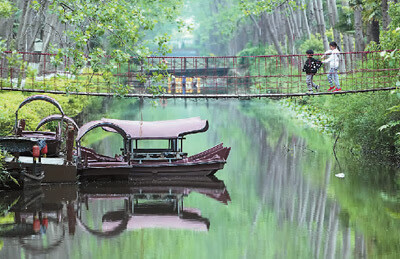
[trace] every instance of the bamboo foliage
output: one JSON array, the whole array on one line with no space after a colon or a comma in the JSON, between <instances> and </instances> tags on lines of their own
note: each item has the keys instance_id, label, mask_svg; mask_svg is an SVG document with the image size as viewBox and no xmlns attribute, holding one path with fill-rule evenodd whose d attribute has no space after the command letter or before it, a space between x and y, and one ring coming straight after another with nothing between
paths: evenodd
<instances>
[{"instance_id":1,"label":"bamboo foliage","mask_svg":"<svg viewBox=\"0 0 400 259\"><path fill-rule=\"evenodd\" d=\"M277 0L260 1L256 0L185 0L192 15L195 16L204 11L206 14L196 20L202 30L207 31L197 37L200 45L205 48L211 53L218 55L235 55L244 48L250 42L254 45L269 44L274 46L278 54L296 54L299 50L299 43L309 39L311 35L319 33L325 50L329 49L329 41L335 41L346 51L356 50L363 51L367 42L372 41L379 42L379 28L386 30L390 20L387 10L391 2L398 2L393 0L366 0L362 1L348 0L297 0L293 1ZM8 48L23 51L34 51L35 41L41 41L43 45L43 51L49 51L49 46L73 46L69 40L66 32L81 30L91 22L87 17L86 23L76 26L69 22L61 22L55 11L50 12L49 7L56 2L62 6L64 2L73 7L82 1L16 0L11 1L19 11L14 13L10 18L0 18L0 26L5 29L0 31L0 37L6 40ZM339 28L338 24L344 8L349 8L349 1L354 17L350 29ZM92 51L94 43L90 42L86 47L86 54ZM98 45L112 46L113 42L101 41ZM366 18L371 13L371 7L375 8L372 20ZM124 44L125 49L138 43ZM327 35L332 28L333 37ZM93 35L94 41L99 40L97 36ZM141 5L146 1L137 1ZM205 9L200 11L198 7Z\"/></svg>"},{"instance_id":2,"label":"bamboo foliage","mask_svg":"<svg viewBox=\"0 0 400 259\"><path fill-rule=\"evenodd\" d=\"M299 45L308 39L311 39L312 34L322 41L323 49L328 50L330 41L336 41L342 50L349 51L360 51L364 50L368 42L373 41L379 42L379 29L385 30L390 20L387 10L390 3L397 1L386 0L382 1L374 0L365 0L361 1L351 0L307 0L285 1L272 1L245 0L241 1L235 1L239 6L242 13L238 15L237 29L233 30L229 40L231 42L239 41L240 43L235 46L243 45L243 33L241 28L245 28L250 45L255 46L269 44L275 47L276 53L291 54L299 54ZM193 1L207 1L205 0L190 0ZM212 15L219 15L216 11ZM223 1L212 0L218 2L225 2ZM229 52L235 54L234 50ZM333 30L333 35L329 32ZM217 53L222 55L225 53Z\"/></svg>"}]
</instances>

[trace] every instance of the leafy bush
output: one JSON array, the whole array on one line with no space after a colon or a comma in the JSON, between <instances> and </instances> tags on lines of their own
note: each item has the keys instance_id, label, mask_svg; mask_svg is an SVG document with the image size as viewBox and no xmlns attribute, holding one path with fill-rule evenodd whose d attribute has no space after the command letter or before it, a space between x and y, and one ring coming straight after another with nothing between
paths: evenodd
<instances>
[{"instance_id":1,"label":"leafy bush","mask_svg":"<svg viewBox=\"0 0 400 259\"><path fill-rule=\"evenodd\" d=\"M372 93L368 93L334 96L329 96L318 98L310 98L306 100L306 105L315 107L333 119L330 125L337 134L340 132L340 139L339 143L345 144L354 154L377 154L392 158L398 153L400 149L397 149L397 143L398 135L396 135L396 128L378 130L389 120L400 121L400 113L396 114L388 111L388 107L398 103L399 99L397 95L386 92L376 92Z\"/></svg>"},{"instance_id":2,"label":"leafy bush","mask_svg":"<svg viewBox=\"0 0 400 259\"><path fill-rule=\"evenodd\" d=\"M13 3L7 0L0 0L0 18L7 18L11 16L17 9L16 8L13 4Z\"/></svg>"},{"instance_id":3,"label":"leafy bush","mask_svg":"<svg viewBox=\"0 0 400 259\"><path fill-rule=\"evenodd\" d=\"M19 105L28 95L18 92L4 92L0 94L0 98L5 101L0 102L0 135L6 135L12 132L15 121L15 112ZM27 130L34 130L36 126L42 118L52 114L59 113L54 106L46 102L40 101L32 102L21 108L18 114L19 118L24 118L26 121ZM49 95L56 99L60 104L67 115L73 117L82 111L82 109L90 103L93 98L89 98L81 96L50 95Z\"/></svg>"},{"instance_id":4,"label":"leafy bush","mask_svg":"<svg viewBox=\"0 0 400 259\"><path fill-rule=\"evenodd\" d=\"M383 49L400 49L400 3L391 3L388 12L391 18L391 22L390 23L387 31L381 31L380 39Z\"/></svg>"},{"instance_id":5,"label":"leafy bush","mask_svg":"<svg viewBox=\"0 0 400 259\"><path fill-rule=\"evenodd\" d=\"M0 185L7 187L9 182L11 181L15 183L17 185L19 185L18 181L8 172L4 169L4 160L5 156L2 150L0 148Z\"/></svg>"},{"instance_id":6,"label":"leafy bush","mask_svg":"<svg viewBox=\"0 0 400 259\"><path fill-rule=\"evenodd\" d=\"M305 40L300 46L299 48L300 52L300 54L305 54L307 50L311 49L315 52L313 53L323 53L325 52L322 40L319 34L315 35L311 35L310 39Z\"/></svg>"}]
</instances>

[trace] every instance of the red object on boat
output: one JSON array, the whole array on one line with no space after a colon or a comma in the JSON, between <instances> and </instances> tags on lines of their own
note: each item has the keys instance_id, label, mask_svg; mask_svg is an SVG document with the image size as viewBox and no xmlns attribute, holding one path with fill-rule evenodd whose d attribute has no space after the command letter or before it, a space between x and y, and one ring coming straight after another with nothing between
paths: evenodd
<instances>
[{"instance_id":1,"label":"red object on boat","mask_svg":"<svg viewBox=\"0 0 400 259\"><path fill-rule=\"evenodd\" d=\"M33 231L35 232L39 232L40 230L40 221L36 216L33 221Z\"/></svg>"},{"instance_id":2,"label":"red object on boat","mask_svg":"<svg viewBox=\"0 0 400 259\"><path fill-rule=\"evenodd\" d=\"M42 149L41 152L43 154L47 154L48 150L48 148L46 144Z\"/></svg>"},{"instance_id":3,"label":"red object on boat","mask_svg":"<svg viewBox=\"0 0 400 259\"><path fill-rule=\"evenodd\" d=\"M40 155L40 147L38 145L34 145L32 148L33 157L38 158Z\"/></svg>"},{"instance_id":4,"label":"red object on boat","mask_svg":"<svg viewBox=\"0 0 400 259\"><path fill-rule=\"evenodd\" d=\"M42 225L45 226L46 230L48 227L48 218L46 217L42 219Z\"/></svg>"}]
</instances>

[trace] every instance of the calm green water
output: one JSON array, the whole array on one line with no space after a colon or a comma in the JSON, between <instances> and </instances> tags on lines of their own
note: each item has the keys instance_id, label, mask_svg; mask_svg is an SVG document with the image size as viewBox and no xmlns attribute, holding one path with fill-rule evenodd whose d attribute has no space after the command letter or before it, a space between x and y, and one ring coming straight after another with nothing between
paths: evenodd
<instances>
[{"instance_id":1,"label":"calm green water","mask_svg":"<svg viewBox=\"0 0 400 259\"><path fill-rule=\"evenodd\" d=\"M332 152L332 140L299 121L292 120L293 115L273 102L257 101L178 101L169 100L167 104L154 106L146 100L142 106L136 100L115 100L103 105L101 111L91 112L86 121L104 117L135 120L160 120L184 118L198 116L209 120L210 127L209 132L188 136L183 149L192 155L222 142L232 148L226 167L215 175L219 179L165 179L148 182L135 182L129 185L110 183L103 184L48 186L23 192L13 192L3 193L1 205L6 212L0 219L0 258L361 258L396 258L400 253L400 199L397 170L369 161L357 161L350 155L339 153L336 160ZM120 137L93 134L86 137L86 142L103 153L111 155L119 151ZM342 172L345 178L335 177ZM37 221L31 215L38 215Z\"/></svg>"}]
</instances>

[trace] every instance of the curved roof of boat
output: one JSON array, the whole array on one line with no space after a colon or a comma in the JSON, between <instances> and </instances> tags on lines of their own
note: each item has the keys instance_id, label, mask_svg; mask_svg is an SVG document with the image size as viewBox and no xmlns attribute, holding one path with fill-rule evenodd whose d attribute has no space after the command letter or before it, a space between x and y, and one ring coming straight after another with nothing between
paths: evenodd
<instances>
[{"instance_id":1,"label":"curved roof of boat","mask_svg":"<svg viewBox=\"0 0 400 259\"><path fill-rule=\"evenodd\" d=\"M179 119L175 120L153 121L134 121L113 119L109 119L103 118L102 121L111 123L117 125L125 131L128 136L129 134L131 139L173 139L187 135L202 132L208 131L208 120L203 120L199 117L191 117L193 118ZM104 130L112 132L116 132L114 130L107 127L103 127Z\"/></svg>"},{"instance_id":2,"label":"curved roof of boat","mask_svg":"<svg viewBox=\"0 0 400 259\"><path fill-rule=\"evenodd\" d=\"M63 116L59 114L54 114L49 116L48 116L42 119L39 123L36 128L36 131L45 124L46 124L52 121L57 121L62 119L68 123L74 124L73 125L76 129L80 129L79 128L75 121L71 118L67 116Z\"/></svg>"},{"instance_id":3,"label":"curved roof of boat","mask_svg":"<svg viewBox=\"0 0 400 259\"><path fill-rule=\"evenodd\" d=\"M119 126L119 125L101 120L97 120L99 121L91 121L85 124L80 128L79 128L76 139L76 142L79 142L84 135L90 131L96 128L100 127L110 129L110 131L118 133L125 139L129 138L129 136L124 129Z\"/></svg>"},{"instance_id":4,"label":"curved roof of boat","mask_svg":"<svg viewBox=\"0 0 400 259\"><path fill-rule=\"evenodd\" d=\"M45 95L34 95L27 98L23 101L21 103L18 108L17 107L16 113L18 113L18 110L22 108L25 105L33 101L40 100L48 102L52 104L57 107L57 108L63 116L64 115L65 115L63 110L60 104L53 98L49 96Z\"/></svg>"}]
</instances>

